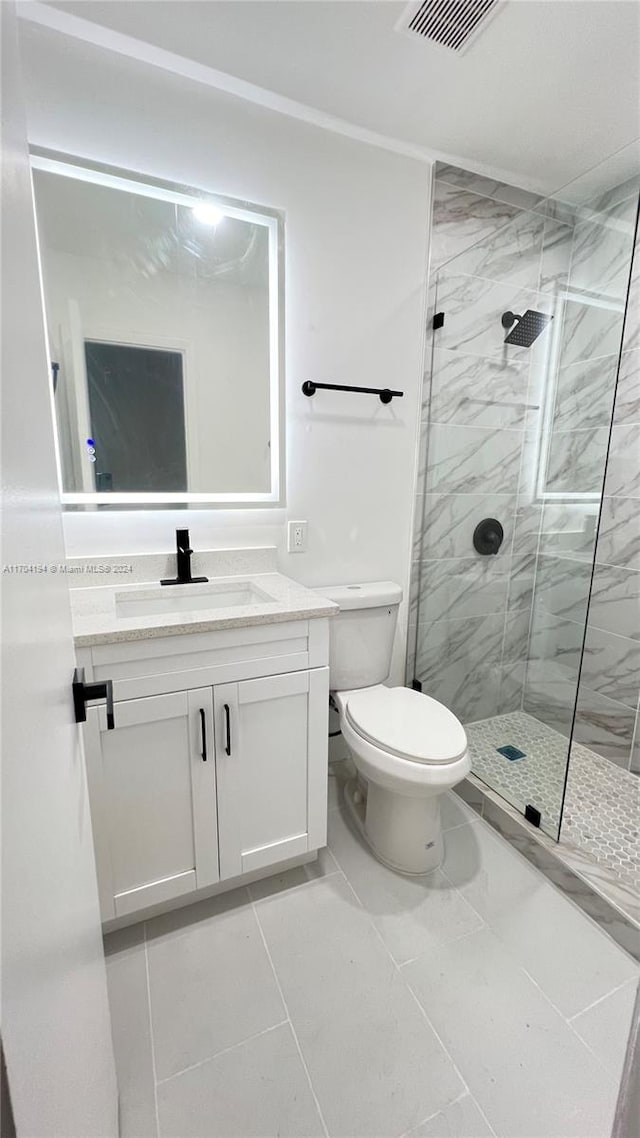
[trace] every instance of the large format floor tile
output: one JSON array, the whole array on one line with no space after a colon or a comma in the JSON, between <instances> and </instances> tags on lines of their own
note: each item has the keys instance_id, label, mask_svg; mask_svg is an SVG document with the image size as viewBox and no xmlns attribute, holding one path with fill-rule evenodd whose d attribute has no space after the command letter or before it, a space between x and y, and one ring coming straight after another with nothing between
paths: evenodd
<instances>
[{"instance_id":1,"label":"large format floor tile","mask_svg":"<svg viewBox=\"0 0 640 1138\"><path fill-rule=\"evenodd\" d=\"M258 903L256 907L289 1012L331 1138L399 1136L456 1099L464 1089L448 1056L413 998L367 916L343 878L337 876Z\"/></svg>"},{"instance_id":2,"label":"large format floor tile","mask_svg":"<svg viewBox=\"0 0 640 1138\"><path fill-rule=\"evenodd\" d=\"M532 896L544 883L542 876L484 824L475 824L445 834L445 856L443 864L444 872L472 907L488 922L512 910L513 906Z\"/></svg>"},{"instance_id":3,"label":"large format floor tile","mask_svg":"<svg viewBox=\"0 0 640 1138\"><path fill-rule=\"evenodd\" d=\"M263 1138L276 1135L280 1138L322 1138L324 1131L290 1026L283 1024L159 1085L160 1138Z\"/></svg>"},{"instance_id":4,"label":"large format floor tile","mask_svg":"<svg viewBox=\"0 0 640 1138\"><path fill-rule=\"evenodd\" d=\"M418 881L395 874L377 861L345 819L341 788L353 767L337 763L329 821L331 847L314 863L147 923L106 938L107 966L124 1138L492 1138L608 1138L638 970L632 962L456 796L446 795L441 806L446 855L443 869Z\"/></svg>"},{"instance_id":5,"label":"large format floor tile","mask_svg":"<svg viewBox=\"0 0 640 1138\"><path fill-rule=\"evenodd\" d=\"M395 960L402 963L414 958L435 944L445 943L481 926L481 919L440 871L424 877L408 877L397 873L378 862L360 838L352 830L344 813L338 809L331 813L329 821L329 844L338 863L344 872Z\"/></svg>"},{"instance_id":6,"label":"large format floor tile","mask_svg":"<svg viewBox=\"0 0 640 1138\"><path fill-rule=\"evenodd\" d=\"M278 874L263 878L249 885L248 889L251 899L255 901L328 876L339 871L338 867L329 849L325 847L319 851L318 856L314 861L295 867Z\"/></svg>"},{"instance_id":7,"label":"large format floor tile","mask_svg":"<svg viewBox=\"0 0 640 1138\"><path fill-rule=\"evenodd\" d=\"M619 1079L624 1062L637 987L636 982L628 982L574 1018L571 1022L576 1032L594 1052L615 1078Z\"/></svg>"},{"instance_id":8,"label":"large format floor tile","mask_svg":"<svg viewBox=\"0 0 640 1138\"><path fill-rule=\"evenodd\" d=\"M460 1099L424 1123L411 1133L407 1138L493 1138L493 1131L489 1126L471 1095L467 1094Z\"/></svg>"},{"instance_id":9,"label":"large format floor tile","mask_svg":"<svg viewBox=\"0 0 640 1138\"><path fill-rule=\"evenodd\" d=\"M105 942L107 980L119 1097L121 1138L156 1138L155 1088L147 984L146 961L143 924L110 935Z\"/></svg>"},{"instance_id":10,"label":"large format floor tile","mask_svg":"<svg viewBox=\"0 0 640 1138\"><path fill-rule=\"evenodd\" d=\"M639 966L579 910L550 884L545 884L534 894L495 920L492 927L509 950L564 1016L573 1016L626 981L640 974Z\"/></svg>"},{"instance_id":11,"label":"large format floor tile","mask_svg":"<svg viewBox=\"0 0 640 1138\"><path fill-rule=\"evenodd\" d=\"M181 910L153 920L147 926L150 989L157 1079L166 1078L284 1020L286 1015L254 914L245 891L236 891L203 903L190 910Z\"/></svg>"},{"instance_id":12,"label":"large format floor tile","mask_svg":"<svg viewBox=\"0 0 640 1138\"><path fill-rule=\"evenodd\" d=\"M514 960L491 930L487 928L425 954L402 970L495 1131L510 1138L609 1138L618 1085Z\"/></svg>"}]
</instances>

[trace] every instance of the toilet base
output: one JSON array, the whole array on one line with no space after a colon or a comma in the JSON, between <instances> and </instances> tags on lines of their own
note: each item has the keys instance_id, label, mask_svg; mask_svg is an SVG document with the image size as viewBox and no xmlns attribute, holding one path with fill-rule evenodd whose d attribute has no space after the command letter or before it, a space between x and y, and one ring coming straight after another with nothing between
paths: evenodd
<instances>
[{"instance_id":1,"label":"toilet base","mask_svg":"<svg viewBox=\"0 0 640 1138\"><path fill-rule=\"evenodd\" d=\"M440 794L425 798L413 798L388 791L369 782L365 805L356 779L349 779L344 788L345 802L358 829L376 857L384 864L396 871L411 876L420 876L434 872L440 866L443 855L443 843L440 816Z\"/></svg>"}]
</instances>

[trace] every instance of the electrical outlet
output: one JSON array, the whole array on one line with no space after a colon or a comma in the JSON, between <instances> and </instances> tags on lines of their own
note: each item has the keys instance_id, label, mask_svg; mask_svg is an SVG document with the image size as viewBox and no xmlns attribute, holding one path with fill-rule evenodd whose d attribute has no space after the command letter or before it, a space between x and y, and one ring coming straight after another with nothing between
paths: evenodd
<instances>
[{"instance_id":1,"label":"electrical outlet","mask_svg":"<svg viewBox=\"0 0 640 1138\"><path fill-rule=\"evenodd\" d=\"M307 521L288 521L288 552L293 553L307 552Z\"/></svg>"}]
</instances>

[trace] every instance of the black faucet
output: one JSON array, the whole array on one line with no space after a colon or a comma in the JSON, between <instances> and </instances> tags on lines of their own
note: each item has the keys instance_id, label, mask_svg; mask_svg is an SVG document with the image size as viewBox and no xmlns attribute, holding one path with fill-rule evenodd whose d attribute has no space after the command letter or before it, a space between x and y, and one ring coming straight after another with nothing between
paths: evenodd
<instances>
[{"instance_id":1,"label":"black faucet","mask_svg":"<svg viewBox=\"0 0 640 1138\"><path fill-rule=\"evenodd\" d=\"M177 542L176 554L177 576L172 579L162 579L160 583L164 585L195 583L204 583L208 581L208 578L203 576L196 577L192 577L191 572L191 556L193 551L190 547L188 529L178 529L176 532L176 544Z\"/></svg>"}]
</instances>

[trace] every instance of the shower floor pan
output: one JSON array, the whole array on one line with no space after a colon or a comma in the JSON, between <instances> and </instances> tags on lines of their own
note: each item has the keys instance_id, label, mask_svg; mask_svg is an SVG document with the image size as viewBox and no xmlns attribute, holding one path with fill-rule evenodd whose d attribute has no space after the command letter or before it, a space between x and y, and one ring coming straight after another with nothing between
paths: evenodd
<instances>
[{"instance_id":1,"label":"shower floor pan","mask_svg":"<svg viewBox=\"0 0 640 1138\"><path fill-rule=\"evenodd\" d=\"M594 866L602 889L619 903L623 897L636 899L637 910L633 915L637 919L640 913L640 777L620 768L581 745L574 743L571 750L565 805L558 852L583 862L582 869ZM523 814L528 803L541 812L541 830L555 838L557 834L567 760L568 740L529 714L519 711L465 725L471 750L473 775ZM495 749L511 746L525 753L525 757L511 761ZM621 905L628 911L629 903Z\"/></svg>"}]
</instances>

